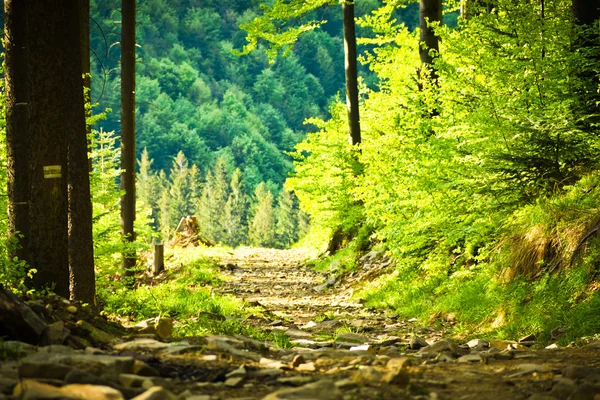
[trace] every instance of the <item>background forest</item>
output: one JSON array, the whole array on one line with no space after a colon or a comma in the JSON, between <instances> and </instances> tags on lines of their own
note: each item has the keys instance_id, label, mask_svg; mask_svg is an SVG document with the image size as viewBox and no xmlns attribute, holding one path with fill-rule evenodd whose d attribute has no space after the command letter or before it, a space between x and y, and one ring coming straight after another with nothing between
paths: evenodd
<instances>
[{"instance_id":1,"label":"background forest","mask_svg":"<svg viewBox=\"0 0 600 400\"><path fill-rule=\"evenodd\" d=\"M155 236L169 237L182 216L197 215L203 238L228 246L288 247L298 242L329 252L318 268L336 265L335 274L353 269L364 252L375 247L389 252L397 262L393 272L372 283L360 294L372 307L390 307L404 315L434 318L450 314L473 329L493 330L505 336L532 330L549 333L552 328L566 327L570 338L600 332L598 282L600 193L598 121L600 55L598 15L577 14L581 2L568 0L472 2L444 2L444 19L428 21L438 43L436 49L428 49L431 61L425 64L420 56L419 3L407 1L358 0L356 4L362 144L348 144L341 6L335 2L321 1L301 16L279 15L277 34L311 25L272 58L273 43L262 42L246 55L237 55L261 26L256 18L264 14L259 1L224 1L146 0L137 5L137 156L138 238L147 244ZM119 78L119 1L91 2L92 98L95 113L92 180L97 264L115 263L120 245L118 206ZM19 268L11 264L0 271L0 281L16 282Z\"/></svg>"}]
</instances>

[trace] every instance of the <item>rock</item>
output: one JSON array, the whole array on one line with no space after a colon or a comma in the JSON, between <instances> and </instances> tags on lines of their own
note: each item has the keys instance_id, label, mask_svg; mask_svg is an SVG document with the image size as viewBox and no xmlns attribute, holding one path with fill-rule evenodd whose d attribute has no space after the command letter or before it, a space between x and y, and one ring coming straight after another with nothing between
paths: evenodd
<instances>
[{"instance_id":1,"label":"rock","mask_svg":"<svg viewBox=\"0 0 600 400\"><path fill-rule=\"evenodd\" d=\"M65 340L70 334L70 330L66 328L63 321L59 321L48 325L46 331L44 332L42 342L49 344L62 344Z\"/></svg>"},{"instance_id":2,"label":"rock","mask_svg":"<svg viewBox=\"0 0 600 400\"><path fill-rule=\"evenodd\" d=\"M362 366L353 374L352 379L355 383L359 384L372 385L377 384L382 380L383 374L381 371L374 367Z\"/></svg>"},{"instance_id":3,"label":"rock","mask_svg":"<svg viewBox=\"0 0 600 400\"><path fill-rule=\"evenodd\" d=\"M309 363L305 363L298 365L299 366L295 369L298 371L303 372L312 372L316 371L316 368L315 363L311 362L307 362Z\"/></svg>"},{"instance_id":4,"label":"rock","mask_svg":"<svg viewBox=\"0 0 600 400\"><path fill-rule=\"evenodd\" d=\"M95 327L88 322L83 320L79 320L76 324L79 328L87 332L92 340L99 343L105 344L109 344L114 341L114 337L111 335Z\"/></svg>"},{"instance_id":5,"label":"rock","mask_svg":"<svg viewBox=\"0 0 600 400\"><path fill-rule=\"evenodd\" d=\"M0 376L0 394L5 393L3 394L8 394L12 393L15 387L18 383L18 379L12 379Z\"/></svg>"},{"instance_id":6,"label":"rock","mask_svg":"<svg viewBox=\"0 0 600 400\"><path fill-rule=\"evenodd\" d=\"M517 342L508 340L492 340L490 343L490 347L495 348L499 350L504 350L509 349L509 350L517 348Z\"/></svg>"},{"instance_id":7,"label":"rock","mask_svg":"<svg viewBox=\"0 0 600 400\"><path fill-rule=\"evenodd\" d=\"M455 342L450 339L446 338L432 344L426 347L421 348L418 353L423 356L427 358L432 358L436 357L442 353L447 353L453 356L458 357L466 352L458 346Z\"/></svg>"},{"instance_id":8,"label":"rock","mask_svg":"<svg viewBox=\"0 0 600 400\"><path fill-rule=\"evenodd\" d=\"M35 353L38 351L37 347L27 343L18 341L7 341L1 342L0 340L0 350L5 356L5 357L17 359L27 355Z\"/></svg>"},{"instance_id":9,"label":"rock","mask_svg":"<svg viewBox=\"0 0 600 400\"><path fill-rule=\"evenodd\" d=\"M120 384L124 386L129 388L133 387L137 387L137 388L141 387L143 382L148 378L146 377L145 377L133 374L119 374L119 380Z\"/></svg>"},{"instance_id":10,"label":"rock","mask_svg":"<svg viewBox=\"0 0 600 400\"><path fill-rule=\"evenodd\" d=\"M156 386L149 389L143 393L130 400L176 400L177 397L169 391L162 387Z\"/></svg>"},{"instance_id":11,"label":"rock","mask_svg":"<svg viewBox=\"0 0 600 400\"><path fill-rule=\"evenodd\" d=\"M318 293L322 293L323 292L327 289L335 284L337 280L335 276L333 275L329 277L327 281L321 284L314 287L313 288L314 291Z\"/></svg>"},{"instance_id":12,"label":"rock","mask_svg":"<svg viewBox=\"0 0 600 400\"><path fill-rule=\"evenodd\" d=\"M549 395L557 399L568 399L570 395L574 392L578 385L573 380L566 378L562 378L556 381L552 389L548 394Z\"/></svg>"},{"instance_id":13,"label":"rock","mask_svg":"<svg viewBox=\"0 0 600 400\"><path fill-rule=\"evenodd\" d=\"M528 342L534 342L538 339L537 338L535 334L530 334L520 338L518 341L519 343Z\"/></svg>"},{"instance_id":14,"label":"rock","mask_svg":"<svg viewBox=\"0 0 600 400\"><path fill-rule=\"evenodd\" d=\"M314 380L313 377L307 376L296 375L294 376L286 377L282 377L277 379L277 382L284 385L295 386L301 386L310 383Z\"/></svg>"},{"instance_id":15,"label":"rock","mask_svg":"<svg viewBox=\"0 0 600 400\"><path fill-rule=\"evenodd\" d=\"M595 400L595 398L600 392L600 385L596 385L587 383L585 383L578 386L571 394L568 399L571 400Z\"/></svg>"},{"instance_id":16,"label":"rock","mask_svg":"<svg viewBox=\"0 0 600 400\"><path fill-rule=\"evenodd\" d=\"M410 378L408 373L405 368L396 368L395 370L389 371L382 376L381 382L387 384L391 384L401 386L405 386L409 384Z\"/></svg>"},{"instance_id":17,"label":"rock","mask_svg":"<svg viewBox=\"0 0 600 400\"><path fill-rule=\"evenodd\" d=\"M134 363L133 370L133 374L145 377L155 377L160 376L159 372L145 363L141 361L136 359Z\"/></svg>"},{"instance_id":18,"label":"rock","mask_svg":"<svg viewBox=\"0 0 600 400\"><path fill-rule=\"evenodd\" d=\"M546 345L545 349L550 350L560 349L559 348L559 346L555 343L552 344L547 346Z\"/></svg>"},{"instance_id":19,"label":"rock","mask_svg":"<svg viewBox=\"0 0 600 400\"><path fill-rule=\"evenodd\" d=\"M583 380L583 379L594 382L600 381L600 369L598 368L579 365L569 365L564 368L562 372L562 377L569 378L575 380Z\"/></svg>"},{"instance_id":20,"label":"rock","mask_svg":"<svg viewBox=\"0 0 600 400\"><path fill-rule=\"evenodd\" d=\"M77 307L76 307L72 305L71 305L67 307L66 306L65 310L70 313L72 314L76 314L78 311Z\"/></svg>"},{"instance_id":21,"label":"rock","mask_svg":"<svg viewBox=\"0 0 600 400\"><path fill-rule=\"evenodd\" d=\"M47 326L45 322L28 306L22 302L11 292L4 289L0 284L0 337L7 339L15 339L32 344L38 344Z\"/></svg>"},{"instance_id":22,"label":"rock","mask_svg":"<svg viewBox=\"0 0 600 400\"><path fill-rule=\"evenodd\" d=\"M50 354L76 354L75 350L72 348L68 346L62 345L50 345L48 346L41 347L37 350L39 354L45 353Z\"/></svg>"},{"instance_id":23,"label":"rock","mask_svg":"<svg viewBox=\"0 0 600 400\"><path fill-rule=\"evenodd\" d=\"M316 382L304 385L297 388L285 389L279 390L264 397L263 400L305 400L309 399L314 400L343 400L343 394L333 382L329 380L322 380Z\"/></svg>"},{"instance_id":24,"label":"rock","mask_svg":"<svg viewBox=\"0 0 600 400\"><path fill-rule=\"evenodd\" d=\"M515 368L518 372L516 372L507 376L508 379L511 379L527 375L535 372L538 373L543 373L552 372L552 369L546 366L535 364L526 363L522 364L518 364Z\"/></svg>"},{"instance_id":25,"label":"rock","mask_svg":"<svg viewBox=\"0 0 600 400\"><path fill-rule=\"evenodd\" d=\"M265 358L264 357L259 360L259 364L265 366L269 368L279 369L288 367L287 366L287 364L281 361L267 358Z\"/></svg>"},{"instance_id":26,"label":"rock","mask_svg":"<svg viewBox=\"0 0 600 400\"><path fill-rule=\"evenodd\" d=\"M480 351L489 348L489 342L479 339L474 339L468 342L467 341L467 345L471 350Z\"/></svg>"},{"instance_id":27,"label":"rock","mask_svg":"<svg viewBox=\"0 0 600 400\"><path fill-rule=\"evenodd\" d=\"M327 321L323 321L310 329L314 332L333 332L338 328L344 325L341 322L337 320L329 320Z\"/></svg>"},{"instance_id":28,"label":"rock","mask_svg":"<svg viewBox=\"0 0 600 400\"><path fill-rule=\"evenodd\" d=\"M293 368L297 368L300 365L305 363L306 361L304 357L300 354L296 354L298 355L295 355L291 363L291 367Z\"/></svg>"},{"instance_id":29,"label":"rock","mask_svg":"<svg viewBox=\"0 0 600 400\"><path fill-rule=\"evenodd\" d=\"M33 360L24 359L19 366L19 375L24 378L48 379L57 380L64 380L67 375L72 369L72 367L54 362L46 361L37 359Z\"/></svg>"},{"instance_id":30,"label":"rock","mask_svg":"<svg viewBox=\"0 0 600 400\"><path fill-rule=\"evenodd\" d=\"M76 399L95 400L123 400L123 396L119 390L106 386L102 386L82 384L71 384L62 387L60 390Z\"/></svg>"},{"instance_id":31,"label":"rock","mask_svg":"<svg viewBox=\"0 0 600 400\"><path fill-rule=\"evenodd\" d=\"M261 380L264 378L274 378L279 376L283 374L283 371L280 369L276 369L272 368L270 369L260 369L252 374L253 377L258 379Z\"/></svg>"},{"instance_id":32,"label":"rock","mask_svg":"<svg viewBox=\"0 0 600 400\"><path fill-rule=\"evenodd\" d=\"M226 379L224 383L225 386L229 387L236 388L241 386L245 378L246 377L231 377L227 379Z\"/></svg>"},{"instance_id":33,"label":"rock","mask_svg":"<svg viewBox=\"0 0 600 400\"><path fill-rule=\"evenodd\" d=\"M413 350L418 350L425 347L429 346L429 343L422 338L414 334L412 334L410 339L408 347Z\"/></svg>"},{"instance_id":34,"label":"rock","mask_svg":"<svg viewBox=\"0 0 600 400\"><path fill-rule=\"evenodd\" d=\"M15 388L13 395L17 398L25 400L45 400L50 399L73 400L123 400L123 396L118 390L105 386L74 384L67 385L59 388L31 380L22 380Z\"/></svg>"},{"instance_id":35,"label":"rock","mask_svg":"<svg viewBox=\"0 0 600 400\"><path fill-rule=\"evenodd\" d=\"M292 328L289 329L284 332L288 336L292 338L308 338L312 337L312 334L298 329Z\"/></svg>"},{"instance_id":36,"label":"rock","mask_svg":"<svg viewBox=\"0 0 600 400\"><path fill-rule=\"evenodd\" d=\"M344 332L339 334L338 334L336 338L336 342L345 342L360 343L364 343L368 341L369 340L366 336L350 332Z\"/></svg>"},{"instance_id":37,"label":"rock","mask_svg":"<svg viewBox=\"0 0 600 400\"><path fill-rule=\"evenodd\" d=\"M161 342L154 339L140 338L142 339L136 339L132 341L117 344L112 347L116 350L127 351L148 350L153 351L166 349L171 344Z\"/></svg>"},{"instance_id":38,"label":"rock","mask_svg":"<svg viewBox=\"0 0 600 400\"><path fill-rule=\"evenodd\" d=\"M353 346L352 346L348 349L351 351L373 351L371 346L367 344L363 344L365 345Z\"/></svg>"},{"instance_id":39,"label":"rock","mask_svg":"<svg viewBox=\"0 0 600 400\"><path fill-rule=\"evenodd\" d=\"M226 378L230 378L245 377L247 374L247 372L244 366L240 366L240 367L226 374Z\"/></svg>"},{"instance_id":40,"label":"rock","mask_svg":"<svg viewBox=\"0 0 600 400\"><path fill-rule=\"evenodd\" d=\"M457 359L457 362L468 363L473 363L482 362L483 358L478 354L468 354L463 356L462 356Z\"/></svg>"}]
</instances>

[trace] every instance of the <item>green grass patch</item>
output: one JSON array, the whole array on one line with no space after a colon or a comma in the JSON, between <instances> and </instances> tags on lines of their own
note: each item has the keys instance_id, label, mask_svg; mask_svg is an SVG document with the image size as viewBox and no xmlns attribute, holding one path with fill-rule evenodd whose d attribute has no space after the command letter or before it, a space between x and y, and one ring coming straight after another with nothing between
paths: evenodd
<instances>
[{"instance_id":1,"label":"green grass patch","mask_svg":"<svg viewBox=\"0 0 600 400\"><path fill-rule=\"evenodd\" d=\"M219 251L211 248L208 256L202 248L183 249L177 248L166 253L166 279L131 288L117 279L102 280L104 284L98 287L98 293L103 305L105 313L130 318L133 322L160 316L169 316L175 320L174 335L180 337L211 333L230 334L241 334L267 340L273 336L249 327L243 321L251 314L258 314L260 310L250 307L242 301L231 296L223 296L216 294L211 290L212 286L220 283L224 279L220 274L215 257ZM283 345L288 345L283 337L274 337L275 340Z\"/></svg>"}]
</instances>

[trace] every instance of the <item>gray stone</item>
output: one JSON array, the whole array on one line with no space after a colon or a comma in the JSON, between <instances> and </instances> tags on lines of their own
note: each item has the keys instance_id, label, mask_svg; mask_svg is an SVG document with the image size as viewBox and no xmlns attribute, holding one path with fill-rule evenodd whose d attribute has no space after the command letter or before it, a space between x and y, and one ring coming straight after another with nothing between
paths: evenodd
<instances>
[{"instance_id":1,"label":"gray stone","mask_svg":"<svg viewBox=\"0 0 600 400\"><path fill-rule=\"evenodd\" d=\"M64 380L67 375L72 369L73 367L54 362L41 360L23 360L19 367L19 375L24 378L48 379L57 380Z\"/></svg>"},{"instance_id":2,"label":"gray stone","mask_svg":"<svg viewBox=\"0 0 600 400\"><path fill-rule=\"evenodd\" d=\"M518 372L516 372L507 376L508 379L512 379L534 373L541 373L552 372L552 369L546 366L535 364L526 363L522 364L518 364L515 368Z\"/></svg>"},{"instance_id":3,"label":"gray stone","mask_svg":"<svg viewBox=\"0 0 600 400\"><path fill-rule=\"evenodd\" d=\"M600 385L597 385L585 383L578 386L571 394L568 399L571 400L595 400L596 396L600 393Z\"/></svg>"},{"instance_id":4,"label":"gray stone","mask_svg":"<svg viewBox=\"0 0 600 400\"><path fill-rule=\"evenodd\" d=\"M153 377L160 376L159 372L145 363L141 361L136 359L134 363L133 371L133 374L142 376L147 377Z\"/></svg>"},{"instance_id":5,"label":"gray stone","mask_svg":"<svg viewBox=\"0 0 600 400\"><path fill-rule=\"evenodd\" d=\"M490 348L489 347L489 342L479 339L474 339L466 343L468 347L472 350L479 351Z\"/></svg>"},{"instance_id":6,"label":"gray stone","mask_svg":"<svg viewBox=\"0 0 600 400\"><path fill-rule=\"evenodd\" d=\"M44 332L42 342L49 344L62 344L65 340L70 334L70 330L66 328L64 322L60 320L56 322L48 325L46 330Z\"/></svg>"},{"instance_id":7,"label":"gray stone","mask_svg":"<svg viewBox=\"0 0 600 400\"><path fill-rule=\"evenodd\" d=\"M43 353L64 354L74 354L76 353L74 349L68 346L56 344L42 347L41 346L38 350L39 353Z\"/></svg>"},{"instance_id":8,"label":"gray stone","mask_svg":"<svg viewBox=\"0 0 600 400\"><path fill-rule=\"evenodd\" d=\"M548 394L553 397L557 399L566 399L574 392L577 387L576 383L572 380L567 378L562 378L557 381L554 385L552 389Z\"/></svg>"},{"instance_id":9,"label":"gray stone","mask_svg":"<svg viewBox=\"0 0 600 400\"><path fill-rule=\"evenodd\" d=\"M137 387L137 388L141 387L143 382L148 378L146 377L145 377L133 374L119 374L119 380L120 384L124 386L129 388L133 387Z\"/></svg>"},{"instance_id":10,"label":"gray stone","mask_svg":"<svg viewBox=\"0 0 600 400\"><path fill-rule=\"evenodd\" d=\"M312 334L308 332L293 328L291 328L287 330L286 329L285 334L288 336L294 338L311 338Z\"/></svg>"},{"instance_id":11,"label":"gray stone","mask_svg":"<svg viewBox=\"0 0 600 400\"><path fill-rule=\"evenodd\" d=\"M413 350L418 350L425 347L429 346L429 343L422 338L414 334L412 334L410 339L408 347Z\"/></svg>"},{"instance_id":12,"label":"gray stone","mask_svg":"<svg viewBox=\"0 0 600 400\"><path fill-rule=\"evenodd\" d=\"M241 386L245 378L243 377L231 377L227 379L224 381L225 386L229 387L236 388Z\"/></svg>"},{"instance_id":13,"label":"gray stone","mask_svg":"<svg viewBox=\"0 0 600 400\"><path fill-rule=\"evenodd\" d=\"M117 344L112 347L116 350L127 351L146 350L153 351L166 349L171 344L161 342L154 339L140 338L142 339L136 339L132 341Z\"/></svg>"},{"instance_id":14,"label":"gray stone","mask_svg":"<svg viewBox=\"0 0 600 400\"><path fill-rule=\"evenodd\" d=\"M337 320L329 320L327 321L323 321L315 326L311 329L314 332L333 332L338 328L344 325L341 322Z\"/></svg>"},{"instance_id":15,"label":"gray stone","mask_svg":"<svg viewBox=\"0 0 600 400\"><path fill-rule=\"evenodd\" d=\"M418 353L422 356L427 358L431 358L436 357L442 353L448 353L453 356L459 356L465 353L466 351L458 346L455 342L450 339L446 338L436 342L426 347L421 348Z\"/></svg>"},{"instance_id":16,"label":"gray stone","mask_svg":"<svg viewBox=\"0 0 600 400\"><path fill-rule=\"evenodd\" d=\"M484 361L480 354L469 354L462 356L457 359L457 362L468 363L475 363Z\"/></svg>"},{"instance_id":17,"label":"gray stone","mask_svg":"<svg viewBox=\"0 0 600 400\"><path fill-rule=\"evenodd\" d=\"M277 377L283 374L283 370L274 368L270 368L268 369L259 369L258 371L254 372L252 376L259 379L262 378L272 378Z\"/></svg>"},{"instance_id":18,"label":"gray stone","mask_svg":"<svg viewBox=\"0 0 600 400\"><path fill-rule=\"evenodd\" d=\"M304 385L297 388L285 389L279 390L264 397L263 400L305 400L309 399L314 400L343 400L343 394L333 382L329 380L322 380L316 382Z\"/></svg>"},{"instance_id":19,"label":"gray stone","mask_svg":"<svg viewBox=\"0 0 600 400\"><path fill-rule=\"evenodd\" d=\"M339 334L338 334L336 338L336 342L351 342L355 344L357 343L361 343L361 344L366 342L369 340L366 336L350 332L344 332Z\"/></svg>"}]
</instances>

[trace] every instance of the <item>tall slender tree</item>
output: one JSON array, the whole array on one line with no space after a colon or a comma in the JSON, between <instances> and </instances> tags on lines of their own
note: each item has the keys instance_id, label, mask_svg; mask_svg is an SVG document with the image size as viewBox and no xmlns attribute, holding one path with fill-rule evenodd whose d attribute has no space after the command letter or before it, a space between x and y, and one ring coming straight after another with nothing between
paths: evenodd
<instances>
[{"instance_id":1,"label":"tall slender tree","mask_svg":"<svg viewBox=\"0 0 600 400\"><path fill-rule=\"evenodd\" d=\"M422 66L421 74L435 82L437 81L437 74L433 66L433 61L437 53L439 53L439 36L435 34L432 23L441 22L442 16L442 0L420 0L420 40L419 53Z\"/></svg>"},{"instance_id":2,"label":"tall slender tree","mask_svg":"<svg viewBox=\"0 0 600 400\"><path fill-rule=\"evenodd\" d=\"M9 236L14 237L20 233L20 245L12 255L24 260L28 260L29 213L28 190L29 185L28 172L28 117L29 95L27 76L28 70L26 34L26 3L22 1L5 0L4 4L5 20L5 51L6 125L8 200L8 222Z\"/></svg>"},{"instance_id":3,"label":"tall slender tree","mask_svg":"<svg viewBox=\"0 0 600 400\"><path fill-rule=\"evenodd\" d=\"M85 119L89 105L89 70L90 66L89 53L89 0L78 0L79 14L80 40L79 53L81 62L80 89L82 93L79 102L83 107L80 113L77 117L78 129L71 130L68 145L68 197L69 211L68 215L70 292L71 298L83 301L91 304L95 304L95 282L92 219L93 214L91 201L89 167L90 163L88 155L88 129Z\"/></svg>"},{"instance_id":4,"label":"tall slender tree","mask_svg":"<svg viewBox=\"0 0 600 400\"><path fill-rule=\"evenodd\" d=\"M136 212L135 201L135 176L136 166L135 147L136 143L135 132L135 64L136 53L135 48L136 0L122 0L121 74L121 189L125 192L121 199L121 231L125 241L132 243L135 239L134 224ZM123 257L122 268L127 271L136 265L136 257L129 245Z\"/></svg>"},{"instance_id":5,"label":"tall slender tree","mask_svg":"<svg viewBox=\"0 0 600 400\"><path fill-rule=\"evenodd\" d=\"M349 140L352 145L361 143L361 135L359 109L357 62L356 39L354 12L354 2L344 1L342 5L343 9L344 43L345 68L346 90L346 101L348 112L349 134Z\"/></svg>"}]
</instances>

